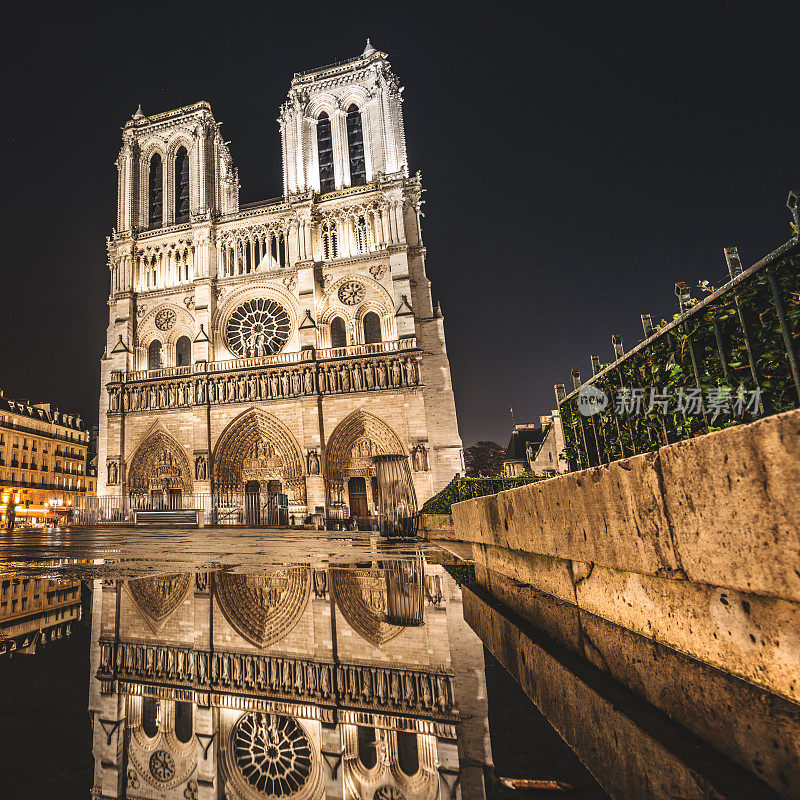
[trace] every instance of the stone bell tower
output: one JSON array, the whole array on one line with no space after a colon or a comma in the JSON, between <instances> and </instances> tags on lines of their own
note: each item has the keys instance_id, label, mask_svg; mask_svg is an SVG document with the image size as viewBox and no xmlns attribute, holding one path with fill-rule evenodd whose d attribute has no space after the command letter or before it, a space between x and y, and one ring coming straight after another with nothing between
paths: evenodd
<instances>
[{"instance_id":1,"label":"stone bell tower","mask_svg":"<svg viewBox=\"0 0 800 800\"><path fill-rule=\"evenodd\" d=\"M400 174L409 177L401 106L403 89L391 69L386 53L376 50L368 40L362 56L294 75L286 103L281 107L280 123L284 171L284 190L287 194L308 189L323 192L367 184L384 175ZM352 153L354 140L364 141L357 156Z\"/></svg>"}]
</instances>

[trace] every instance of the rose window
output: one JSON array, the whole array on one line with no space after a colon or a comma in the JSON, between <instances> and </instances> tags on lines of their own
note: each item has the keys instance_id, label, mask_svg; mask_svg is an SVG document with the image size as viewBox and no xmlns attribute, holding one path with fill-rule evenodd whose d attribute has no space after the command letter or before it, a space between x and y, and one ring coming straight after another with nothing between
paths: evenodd
<instances>
[{"instance_id":1,"label":"rose window","mask_svg":"<svg viewBox=\"0 0 800 800\"><path fill-rule=\"evenodd\" d=\"M174 326L176 317L175 310L167 308L161 310L156 314L155 321L156 327L160 330L165 331L170 329Z\"/></svg>"},{"instance_id":2,"label":"rose window","mask_svg":"<svg viewBox=\"0 0 800 800\"><path fill-rule=\"evenodd\" d=\"M243 357L249 357L269 355L279 352L285 346L290 334L291 326L288 311L275 300L264 298L256 298L243 303L233 313L228 321L226 331L229 348L234 353Z\"/></svg>"},{"instance_id":3,"label":"rose window","mask_svg":"<svg viewBox=\"0 0 800 800\"><path fill-rule=\"evenodd\" d=\"M174 760L171 754L164 750L157 750L151 756L149 762L149 767L151 775L157 780L164 783L168 782L175 776L175 765Z\"/></svg>"},{"instance_id":4,"label":"rose window","mask_svg":"<svg viewBox=\"0 0 800 800\"><path fill-rule=\"evenodd\" d=\"M257 712L249 712L242 717L235 727L233 737L233 755L236 766L241 776L260 793L269 797L287 797L295 794L306 784L311 773L312 761L311 745L304 731L296 721L288 717Z\"/></svg>"},{"instance_id":5,"label":"rose window","mask_svg":"<svg viewBox=\"0 0 800 800\"><path fill-rule=\"evenodd\" d=\"M338 295L339 299L343 304L353 306L357 305L362 302L365 296L365 287L360 283L356 281L348 281L339 288Z\"/></svg>"}]
</instances>

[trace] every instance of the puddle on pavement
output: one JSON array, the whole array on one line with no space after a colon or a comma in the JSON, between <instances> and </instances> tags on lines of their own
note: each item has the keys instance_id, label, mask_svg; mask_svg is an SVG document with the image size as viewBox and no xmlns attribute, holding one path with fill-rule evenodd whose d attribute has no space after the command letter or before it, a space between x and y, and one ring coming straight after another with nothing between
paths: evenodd
<instances>
[{"instance_id":1,"label":"puddle on pavement","mask_svg":"<svg viewBox=\"0 0 800 800\"><path fill-rule=\"evenodd\" d=\"M362 798L366 800L446 800L517 797L605 798L601 789L463 620L459 583L470 579L469 553L426 543L389 543L370 535L231 534L187 536L185 532L165 531L160 543L154 533L85 531L17 535L0 543L0 751L5 796L69 798L239 798ZM511 790L500 778L552 781L550 788Z\"/></svg>"}]
</instances>

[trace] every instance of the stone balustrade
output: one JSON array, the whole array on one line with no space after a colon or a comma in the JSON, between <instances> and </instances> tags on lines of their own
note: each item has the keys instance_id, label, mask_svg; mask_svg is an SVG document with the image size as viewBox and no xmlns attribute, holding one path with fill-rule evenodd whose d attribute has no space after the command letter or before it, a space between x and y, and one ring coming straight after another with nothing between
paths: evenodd
<instances>
[{"instance_id":1,"label":"stone balustrade","mask_svg":"<svg viewBox=\"0 0 800 800\"><path fill-rule=\"evenodd\" d=\"M455 718L453 674L440 670L423 671L365 664L337 664L292 657L200 650L185 647L156 645L134 642L101 640L98 679L131 681L203 690L214 690L232 693L267 695L272 698L334 705L357 709L363 708L448 719Z\"/></svg>"},{"instance_id":2,"label":"stone balustrade","mask_svg":"<svg viewBox=\"0 0 800 800\"><path fill-rule=\"evenodd\" d=\"M416 339L315 351L311 350L258 358L252 358L128 373L114 372L107 388L109 395L109 413L144 411L202 405L271 400L308 396L414 388L420 386L419 361L422 355L416 348Z\"/></svg>"}]
</instances>

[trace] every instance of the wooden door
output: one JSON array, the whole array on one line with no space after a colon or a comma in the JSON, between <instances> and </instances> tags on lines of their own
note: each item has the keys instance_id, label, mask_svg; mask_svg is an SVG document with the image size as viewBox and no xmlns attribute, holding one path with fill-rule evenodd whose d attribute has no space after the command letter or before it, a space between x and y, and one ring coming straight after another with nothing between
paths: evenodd
<instances>
[{"instance_id":1,"label":"wooden door","mask_svg":"<svg viewBox=\"0 0 800 800\"><path fill-rule=\"evenodd\" d=\"M364 477L351 477L348 482L349 501L351 517L367 517L367 497L366 482Z\"/></svg>"}]
</instances>

